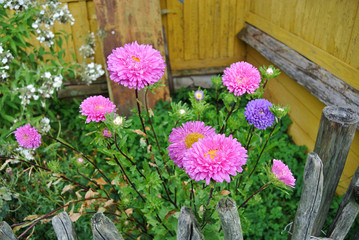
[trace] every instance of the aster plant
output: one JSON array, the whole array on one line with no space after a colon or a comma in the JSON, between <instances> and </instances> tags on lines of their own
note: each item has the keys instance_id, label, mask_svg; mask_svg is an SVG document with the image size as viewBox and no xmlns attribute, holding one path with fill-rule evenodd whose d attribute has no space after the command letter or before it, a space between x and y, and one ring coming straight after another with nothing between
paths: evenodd
<instances>
[{"instance_id":1,"label":"aster plant","mask_svg":"<svg viewBox=\"0 0 359 240\"><path fill-rule=\"evenodd\" d=\"M112 81L134 90L136 101L137 114L127 118L116 113L116 106L105 96L91 96L83 100L79 107L79 115L86 127L88 137L95 150L91 153L85 153L60 137L47 132L41 132L46 139L60 145L75 159L73 165L79 174L72 178L61 171L61 164L54 160L44 165L34 164L45 171L58 174L69 186L62 193L76 192L76 203L81 203L80 207L74 207L72 213L79 217L85 214L85 208L112 214L117 217L121 231L132 238L151 239L175 239L178 215L182 206L190 206L207 236L212 235L220 236L218 218L212 215L213 209L220 198L228 195L234 199L245 216L245 205L254 202L253 198L270 185L276 186L284 192L295 187L295 179L288 167L282 161L274 159L271 171L267 170L267 176L262 174L261 167L268 165L273 160L264 154L271 137L276 134L278 124L290 109L278 106L258 96L263 94L263 80L259 71L249 63L243 62L234 63L224 71L224 75L212 78L215 95L210 95L207 90L190 91L188 103L173 102L156 110L149 109L147 101L147 92L158 85L165 71L164 58L151 46L134 42L115 49L108 57L108 70ZM33 149L41 147L41 135L28 124L13 132L20 147ZM258 189L252 178L260 178L264 185ZM139 100L139 91L145 91L144 103ZM29 226L19 237L25 236L33 225ZM271 142L271 149L275 143Z\"/></svg>"}]
</instances>

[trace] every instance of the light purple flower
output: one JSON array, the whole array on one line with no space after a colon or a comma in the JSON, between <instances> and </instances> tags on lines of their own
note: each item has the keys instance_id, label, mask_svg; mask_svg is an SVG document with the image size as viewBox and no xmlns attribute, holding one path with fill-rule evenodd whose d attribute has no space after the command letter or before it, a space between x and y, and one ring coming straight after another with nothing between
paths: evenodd
<instances>
[{"instance_id":1,"label":"light purple flower","mask_svg":"<svg viewBox=\"0 0 359 240\"><path fill-rule=\"evenodd\" d=\"M30 124L27 124L23 126L16 129L15 134L16 139L20 146L25 148L34 149L38 148L41 144L41 136L38 132L37 129L33 128Z\"/></svg>"},{"instance_id":2,"label":"light purple flower","mask_svg":"<svg viewBox=\"0 0 359 240\"><path fill-rule=\"evenodd\" d=\"M112 133L107 129L104 129L102 133L104 137L108 138L112 137Z\"/></svg>"},{"instance_id":3,"label":"light purple flower","mask_svg":"<svg viewBox=\"0 0 359 240\"><path fill-rule=\"evenodd\" d=\"M203 91L198 90L194 93L195 99L201 101L199 100L203 100L204 97L203 92Z\"/></svg>"},{"instance_id":4,"label":"light purple flower","mask_svg":"<svg viewBox=\"0 0 359 240\"><path fill-rule=\"evenodd\" d=\"M294 178L292 173L288 167L288 166L284 164L281 160L278 160L274 159L273 162L272 171L279 180L286 185L290 187L294 188L296 179Z\"/></svg>"},{"instance_id":5,"label":"light purple flower","mask_svg":"<svg viewBox=\"0 0 359 240\"><path fill-rule=\"evenodd\" d=\"M272 105L268 100L264 99L256 99L248 102L247 106L245 108L244 114L246 119L248 123L259 129L265 129L268 127L272 126L275 120L275 118L274 114L270 111L269 107L273 106Z\"/></svg>"},{"instance_id":6,"label":"light purple flower","mask_svg":"<svg viewBox=\"0 0 359 240\"><path fill-rule=\"evenodd\" d=\"M92 96L87 98L81 103L80 108L80 113L85 116L87 116L86 124L92 121L98 122L101 121L106 120L105 115L107 113L111 113L115 111L116 106L111 102L109 98L106 98L100 95L98 96Z\"/></svg>"}]
</instances>

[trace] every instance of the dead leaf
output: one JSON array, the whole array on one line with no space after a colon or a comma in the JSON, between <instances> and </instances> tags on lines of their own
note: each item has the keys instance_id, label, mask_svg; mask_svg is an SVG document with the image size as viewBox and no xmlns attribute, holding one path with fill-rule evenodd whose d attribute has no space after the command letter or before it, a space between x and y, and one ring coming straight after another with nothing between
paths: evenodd
<instances>
[{"instance_id":1,"label":"dead leaf","mask_svg":"<svg viewBox=\"0 0 359 240\"><path fill-rule=\"evenodd\" d=\"M154 117L154 113L152 109L148 109L150 110L148 111L150 116L153 117Z\"/></svg>"},{"instance_id":2,"label":"dead leaf","mask_svg":"<svg viewBox=\"0 0 359 240\"><path fill-rule=\"evenodd\" d=\"M133 132L146 138L147 138L147 135L142 131L138 129L136 130L132 130Z\"/></svg>"},{"instance_id":3,"label":"dead leaf","mask_svg":"<svg viewBox=\"0 0 359 240\"><path fill-rule=\"evenodd\" d=\"M220 195L224 195L225 196L230 194L231 192L227 190L222 190L220 193Z\"/></svg>"},{"instance_id":4,"label":"dead leaf","mask_svg":"<svg viewBox=\"0 0 359 240\"><path fill-rule=\"evenodd\" d=\"M1 166L0 170L3 170L9 162L14 161L11 159L7 159L9 160L6 160L4 164Z\"/></svg>"},{"instance_id":5,"label":"dead leaf","mask_svg":"<svg viewBox=\"0 0 359 240\"><path fill-rule=\"evenodd\" d=\"M97 211L97 213L103 213L107 210L103 207L99 207Z\"/></svg>"},{"instance_id":6,"label":"dead leaf","mask_svg":"<svg viewBox=\"0 0 359 240\"><path fill-rule=\"evenodd\" d=\"M70 211L69 216L72 222L76 222L82 215L81 213L75 213L71 212Z\"/></svg>"},{"instance_id":7,"label":"dead leaf","mask_svg":"<svg viewBox=\"0 0 359 240\"><path fill-rule=\"evenodd\" d=\"M75 192L75 193L78 199L82 199L82 197L80 193L78 192L83 191L82 189Z\"/></svg>"},{"instance_id":8,"label":"dead leaf","mask_svg":"<svg viewBox=\"0 0 359 240\"><path fill-rule=\"evenodd\" d=\"M104 177L101 177L97 179L91 179L93 180L99 185L107 185L107 182L102 178Z\"/></svg>"},{"instance_id":9,"label":"dead leaf","mask_svg":"<svg viewBox=\"0 0 359 240\"><path fill-rule=\"evenodd\" d=\"M100 195L96 192L93 192L92 189L90 189L86 192L85 197L86 198L92 198L97 195Z\"/></svg>"},{"instance_id":10,"label":"dead leaf","mask_svg":"<svg viewBox=\"0 0 359 240\"><path fill-rule=\"evenodd\" d=\"M128 215L132 215L133 213L133 208L129 208L125 210L125 213Z\"/></svg>"},{"instance_id":11,"label":"dead leaf","mask_svg":"<svg viewBox=\"0 0 359 240\"><path fill-rule=\"evenodd\" d=\"M26 217L25 216L24 220L29 220L30 221L36 219L40 217L42 217L42 215L30 215Z\"/></svg>"},{"instance_id":12,"label":"dead leaf","mask_svg":"<svg viewBox=\"0 0 359 240\"><path fill-rule=\"evenodd\" d=\"M68 191L74 188L73 187L70 183L69 185L66 185L63 189L61 193L62 194L63 194Z\"/></svg>"},{"instance_id":13,"label":"dead leaf","mask_svg":"<svg viewBox=\"0 0 359 240\"><path fill-rule=\"evenodd\" d=\"M152 145L148 145L147 149L147 153L153 152L152 151Z\"/></svg>"},{"instance_id":14,"label":"dead leaf","mask_svg":"<svg viewBox=\"0 0 359 240\"><path fill-rule=\"evenodd\" d=\"M104 205L105 208L110 206L114 204L114 203L113 199L106 201Z\"/></svg>"},{"instance_id":15,"label":"dead leaf","mask_svg":"<svg viewBox=\"0 0 359 240\"><path fill-rule=\"evenodd\" d=\"M176 213L176 212L177 211L173 210L169 212L165 217L166 220L168 220L168 218L172 215Z\"/></svg>"},{"instance_id":16,"label":"dead leaf","mask_svg":"<svg viewBox=\"0 0 359 240\"><path fill-rule=\"evenodd\" d=\"M150 131L150 128L148 126L144 128L147 129L145 130Z\"/></svg>"},{"instance_id":17,"label":"dead leaf","mask_svg":"<svg viewBox=\"0 0 359 240\"><path fill-rule=\"evenodd\" d=\"M158 168L156 167L158 167L155 163L149 162L148 162L150 166Z\"/></svg>"}]
</instances>

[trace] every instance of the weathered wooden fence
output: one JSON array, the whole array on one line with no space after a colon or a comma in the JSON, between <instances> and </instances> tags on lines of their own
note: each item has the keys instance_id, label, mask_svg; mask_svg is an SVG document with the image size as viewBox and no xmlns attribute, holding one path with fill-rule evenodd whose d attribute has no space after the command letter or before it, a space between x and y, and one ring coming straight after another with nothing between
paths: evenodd
<instances>
[{"instance_id":1,"label":"weathered wooden fence","mask_svg":"<svg viewBox=\"0 0 359 240\"><path fill-rule=\"evenodd\" d=\"M349 231L359 212L359 167L356 171L338 210L335 218L331 224L326 234L327 238L318 237L321 233L331 202L348 154L359 120L359 116L349 109L331 106L324 108L317 137L315 151L308 154L304 172L301 197L294 221L290 230L290 235L289 239L296 240L324 239L331 240L343 240ZM241 224L235 201L230 198L223 198L217 204L217 211L220 219L225 240L243 240ZM177 234L177 240L200 240L204 239L201 229L191 208L181 207L178 223ZM122 240L123 238L111 221L101 213L96 213L92 218L93 240ZM73 240L77 239L76 233L69 217L65 211L52 218L52 225L59 240ZM0 240L17 240L10 226L5 222L0 222ZM353 240L359 240L359 229L358 231Z\"/></svg>"}]
</instances>

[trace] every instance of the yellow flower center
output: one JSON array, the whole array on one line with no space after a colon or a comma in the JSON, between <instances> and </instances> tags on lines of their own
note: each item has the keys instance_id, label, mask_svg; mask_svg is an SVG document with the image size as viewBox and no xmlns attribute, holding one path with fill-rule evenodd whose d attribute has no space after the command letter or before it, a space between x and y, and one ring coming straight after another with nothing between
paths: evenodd
<instances>
[{"instance_id":1,"label":"yellow flower center","mask_svg":"<svg viewBox=\"0 0 359 240\"><path fill-rule=\"evenodd\" d=\"M133 55L132 59L138 62L140 62L140 59L134 56Z\"/></svg>"},{"instance_id":2,"label":"yellow flower center","mask_svg":"<svg viewBox=\"0 0 359 240\"><path fill-rule=\"evenodd\" d=\"M24 137L24 139L29 140L29 138L26 134L22 137Z\"/></svg>"},{"instance_id":3,"label":"yellow flower center","mask_svg":"<svg viewBox=\"0 0 359 240\"><path fill-rule=\"evenodd\" d=\"M237 82L240 86L243 82L244 84L247 80L247 78L242 78L240 77L236 79Z\"/></svg>"},{"instance_id":4,"label":"yellow flower center","mask_svg":"<svg viewBox=\"0 0 359 240\"><path fill-rule=\"evenodd\" d=\"M200 93L196 93L196 97L199 99L200 98L202 98L202 94Z\"/></svg>"},{"instance_id":5,"label":"yellow flower center","mask_svg":"<svg viewBox=\"0 0 359 240\"><path fill-rule=\"evenodd\" d=\"M199 140L200 139L204 138L204 136L202 134L198 133L191 133L187 135L185 139L185 143L188 150L189 147L190 149L192 145L193 144Z\"/></svg>"},{"instance_id":6,"label":"yellow flower center","mask_svg":"<svg viewBox=\"0 0 359 240\"><path fill-rule=\"evenodd\" d=\"M104 106L96 106L95 109L97 110L104 109Z\"/></svg>"},{"instance_id":7,"label":"yellow flower center","mask_svg":"<svg viewBox=\"0 0 359 240\"><path fill-rule=\"evenodd\" d=\"M219 150L210 150L212 151L208 151L205 155L206 158L208 153L209 155L210 153L211 160L215 160L213 159L215 155L216 156L217 156L216 152Z\"/></svg>"}]
</instances>

